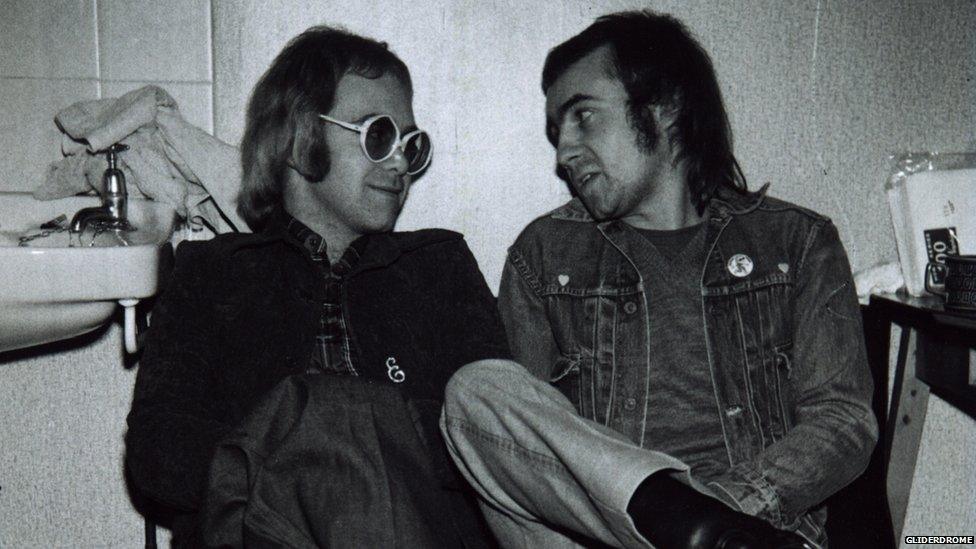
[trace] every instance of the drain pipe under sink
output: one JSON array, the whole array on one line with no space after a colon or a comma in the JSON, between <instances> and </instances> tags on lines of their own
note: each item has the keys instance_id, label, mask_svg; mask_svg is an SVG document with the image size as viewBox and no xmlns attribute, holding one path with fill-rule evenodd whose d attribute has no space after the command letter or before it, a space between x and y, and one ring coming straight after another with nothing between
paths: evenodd
<instances>
[{"instance_id":1,"label":"drain pipe under sink","mask_svg":"<svg viewBox=\"0 0 976 549\"><path fill-rule=\"evenodd\" d=\"M119 303L124 309L124 340L126 353L135 354L138 350L136 319L136 306L139 302L139 299L120 299Z\"/></svg>"}]
</instances>

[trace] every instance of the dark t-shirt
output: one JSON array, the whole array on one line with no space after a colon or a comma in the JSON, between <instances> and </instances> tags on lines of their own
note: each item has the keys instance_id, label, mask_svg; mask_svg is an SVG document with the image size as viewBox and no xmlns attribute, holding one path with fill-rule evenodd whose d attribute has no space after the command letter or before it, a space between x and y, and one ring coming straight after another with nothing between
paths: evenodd
<instances>
[{"instance_id":1,"label":"dark t-shirt","mask_svg":"<svg viewBox=\"0 0 976 549\"><path fill-rule=\"evenodd\" d=\"M636 229L668 262L673 262L678 255L689 245L692 240L701 230L703 224L698 224L675 230L660 230Z\"/></svg>"},{"instance_id":2,"label":"dark t-shirt","mask_svg":"<svg viewBox=\"0 0 976 549\"><path fill-rule=\"evenodd\" d=\"M650 391L648 396L645 447L670 454L686 462L697 479L706 480L726 472L729 463L710 370L703 323L700 282L705 253L703 224L672 231L637 230L656 252L650 254L650 272L657 274L644 280L650 311Z\"/></svg>"}]
</instances>

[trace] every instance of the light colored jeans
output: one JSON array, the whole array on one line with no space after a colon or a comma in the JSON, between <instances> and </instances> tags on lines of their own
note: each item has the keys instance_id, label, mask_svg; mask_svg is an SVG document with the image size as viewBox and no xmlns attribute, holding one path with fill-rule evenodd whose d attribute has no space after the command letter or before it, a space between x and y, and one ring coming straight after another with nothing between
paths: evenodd
<instances>
[{"instance_id":1,"label":"light colored jeans","mask_svg":"<svg viewBox=\"0 0 976 549\"><path fill-rule=\"evenodd\" d=\"M648 543L637 531L626 510L635 489L651 473L672 469L678 478L705 493L709 491L691 480L686 464L664 453L642 449L608 427L580 417L571 403L559 390L536 378L516 362L484 359L461 368L449 382L440 425L452 457L465 477L478 492L487 521L503 547L578 547L587 542L581 535L614 547L650 547Z\"/></svg>"}]
</instances>

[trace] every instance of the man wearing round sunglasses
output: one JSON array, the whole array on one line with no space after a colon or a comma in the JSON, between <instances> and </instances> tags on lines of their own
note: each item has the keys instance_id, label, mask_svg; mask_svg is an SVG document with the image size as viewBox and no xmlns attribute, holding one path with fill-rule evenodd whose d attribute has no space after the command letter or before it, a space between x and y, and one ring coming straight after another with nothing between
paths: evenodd
<instances>
[{"instance_id":1,"label":"man wearing round sunglasses","mask_svg":"<svg viewBox=\"0 0 976 549\"><path fill-rule=\"evenodd\" d=\"M259 81L250 99L241 147L243 174L238 210L255 233L222 235L209 242L186 242L179 247L173 277L157 303L137 379L127 438L127 464L137 492L171 511L175 546L211 546L480 547L490 542L468 487L454 470L437 426L446 381L461 365L511 357L493 298L462 235L443 230L391 233L411 186L431 164L432 144L428 134L416 127L412 105L412 85L407 67L383 44L333 28L313 27L290 42Z\"/></svg>"}]
</instances>

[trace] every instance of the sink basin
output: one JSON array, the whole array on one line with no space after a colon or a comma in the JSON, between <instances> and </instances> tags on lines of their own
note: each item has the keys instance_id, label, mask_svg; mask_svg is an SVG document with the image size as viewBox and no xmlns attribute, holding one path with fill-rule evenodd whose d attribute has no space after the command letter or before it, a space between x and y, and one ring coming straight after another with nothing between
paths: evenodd
<instances>
[{"instance_id":1,"label":"sink basin","mask_svg":"<svg viewBox=\"0 0 976 549\"><path fill-rule=\"evenodd\" d=\"M0 352L73 337L94 330L109 320L120 300L135 300L152 296L157 290L164 254L171 254L169 241L176 219L173 207L159 202L130 198L128 205L128 218L134 230L125 232L108 231L99 233L89 229L79 235L55 231L20 245L20 236L41 234L40 225L63 214L67 219L63 225L81 208L100 205L99 197L79 196L49 201L35 200L30 193L0 192Z\"/></svg>"}]
</instances>

